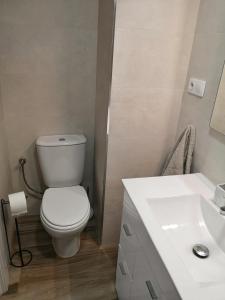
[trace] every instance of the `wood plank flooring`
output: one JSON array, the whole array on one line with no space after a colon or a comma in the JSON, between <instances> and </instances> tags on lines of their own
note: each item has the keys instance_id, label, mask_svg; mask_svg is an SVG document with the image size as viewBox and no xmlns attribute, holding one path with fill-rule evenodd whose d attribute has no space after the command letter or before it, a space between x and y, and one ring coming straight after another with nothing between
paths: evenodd
<instances>
[{"instance_id":1,"label":"wood plank flooring","mask_svg":"<svg viewBox=\"0 0 225 300\"><path fill-rule=\"evenodd\" d=\"M91 225L82 233L81 242L81 248L78 254L72 258L68 259L62 259L57 257L54 252L52 247L50 238L41 225L39 219L31 217L25 217L20 222L20 228L23 247L32 251L33 255L33 259L30 265L21 269L11 268L10 274L11 278L11 283L8 293L0 297L1 300L60 300L117 300L115 288L115 269L117 252L115 248L103 249L98 246L95 239L95 233Z\"/></svg>"}]
</instances>

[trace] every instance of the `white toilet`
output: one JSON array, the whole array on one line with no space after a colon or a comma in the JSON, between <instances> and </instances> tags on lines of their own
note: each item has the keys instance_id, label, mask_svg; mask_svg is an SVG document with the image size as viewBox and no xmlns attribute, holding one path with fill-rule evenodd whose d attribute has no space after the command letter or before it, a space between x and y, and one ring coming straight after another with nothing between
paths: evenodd
<instances>
[{"instance_id":1,"label":"white toilet","mask_svg":"<svg viewBox=\"0 0 225 300\"><path fill-rule=\"evenodd\" d=\"M55 135L53 136L42 136L37 139L36 144L38 156L43 177L45 183L48 188L45 192L42 201L40 215L41 221L45 229L52 238L54 248L57 255L64 258L70 257L74 255L79 251L80 243L80 234L87 224L90 214L90 204L85 189L79 185L82 180L84 167L86 139L83 135Z\"/></svg>"}]
</instances>

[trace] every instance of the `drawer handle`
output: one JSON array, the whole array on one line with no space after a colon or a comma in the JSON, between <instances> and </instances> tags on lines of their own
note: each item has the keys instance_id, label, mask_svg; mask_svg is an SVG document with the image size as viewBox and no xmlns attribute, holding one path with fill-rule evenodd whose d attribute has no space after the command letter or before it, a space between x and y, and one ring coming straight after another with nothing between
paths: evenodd
<instances>
[{"instance_id":1,"label":"drawer handle","mask_svg":"<svg viewBox=\"0 0 225 300\"><path fill-rule=\"evenodd\" d=\"M129 228L127 224L123 224L123 228L125 232L126 235L128 236L132 236L132 235Z\"/></svg>"},{"instance_id":2,"label":"drawer handle","mask_svg":"<svg viewBox=\"0 0 225 300\"><path fill-rule=\"evenodd\" d=\"M127 273L124 266L122 262L120 262L119 265L120 270L123 276L126 276L127 274Z\"/></svg>"},{"instance_id":3,"label":"drawer handle","mask_svg":"<svg viewBox=\"0 0 225 300\"><path fill-rule=\"evenodd\" d=\"M153 300L157 300L158 298L157 294L156 294L152 284L150 280L145 282L147 283L146 284L149 292L152 299Z\"/></svg>"}]
</instances>

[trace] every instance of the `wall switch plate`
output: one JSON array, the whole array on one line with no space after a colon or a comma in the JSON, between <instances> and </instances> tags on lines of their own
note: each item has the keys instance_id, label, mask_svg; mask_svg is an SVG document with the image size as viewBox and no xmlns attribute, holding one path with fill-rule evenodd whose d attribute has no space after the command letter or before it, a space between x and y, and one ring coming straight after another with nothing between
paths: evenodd
<instances>
[{"instance_id":1,"label":"wall switch plate","mask_svg":"<svg viewBox=\"0 0 225 300\"><path fill-rule=\"evenodd\" d=\"M199 97L203 97L204 95L206 85L206 81L194 78L190 78L189 84L188 87L188 92L191 94L195 95Z\"/></svg>"}]
</instances>

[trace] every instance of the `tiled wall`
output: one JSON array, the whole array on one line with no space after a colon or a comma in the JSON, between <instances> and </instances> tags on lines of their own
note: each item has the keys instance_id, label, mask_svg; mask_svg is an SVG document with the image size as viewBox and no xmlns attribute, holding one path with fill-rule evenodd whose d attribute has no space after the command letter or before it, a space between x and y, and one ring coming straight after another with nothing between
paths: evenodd
<instances>
[{"instance_id":1,"label":"tiled wall","mask_svg":"<svg viewBox=\"0 0 225 300\"><path fill-rule=\"evenodd\" d=\"M84 133L88 138L85 180L89 185L92 181L93 166L95 93L96 81L97 24L98 16L98 0L29 0L16 0L12 1L2 0L0 4L0 80L8 143L10 166L14 191L23 189L18 170L18 159L24 155L28 160L27 171L30 184L40 189L40 178L38 170L34 145L35 139L40 135L67 133ZM29 198L29 213L38 213L40 201Z\"/></svg>"},{"instance_id":2,"label":"tiled wall","mask_svg":"<svg viewBox=\"0 0 225 300\"><path fill-rule=\"evenodd\" d=\"M0 168L1 172L0 177L0 199L5 198L3 199L7 200L7 195L12 191L11 186L11 181L9 164L8 155L7 143L6 139L5 130L4 117L1 98L0 99ZM5 233L3 225L3 221L2 212L0 206L0 274L1 280L0 294L6 291L8 283L8 279L7 258L7 250L6 246ZM8 221L8 230L10 230L10 240L13 233L11 223L9 218ZM7 208L6 211L7 214Z\"/></svg>"},{"instance_id":3,"label":"tiled wall","mask_svg":"<svg viewBox=\"0 0 225 300\"><path fill-rule=\"evenodd\" d=\"M10 191L11 193L11 181L9 164L8 151L6 135L5 128L5 120L2 105L1 96L0 98L0 168L1 172L0 179L0 199L3 198L7 200L7 196ZM1 215L0 213L0 217L1 219Z\"/></svg>"},{"instance_id":4,"label":"tiled wall","mask_svg":"<svg viewBox=\"0 0 225 300\"><path fill-rule=\"evenodd\" d=\"M117 4L112 86L110 109L110 128L108 142L108 152L106 182L103 234L103 245L117 244L119 236L123 194L122 189L121 178L130 177L151 176L158 175L167 153L174 141L189 61L193 40L199 4L197 0L175 0L167 1L161 0L157 1L151 0L118 0Z\"/></svg>"},{"instance_id":5,"label":"tiled wall","mask_svg":"<svg viewBox=\"0 0 225 300\"><path fill-rule=\"evenodd\" d=\"M224 182L225 178L225 136L217 132L209 127L212 112L219 84L225 57L225 2L222 0L201 0L200 10L196 32L187 80L188 81L191 76L207 80L205 96L201 99L189 94L185 91L183 98L182 108L179 125L179 132L189 123L195 124L197 130L197 141L194 156L194 166L193 171L203 173L216 183Z\"/></svg>"},{"instance_id":6,"label":"tiled wall","mask_svg":"<svg viewBox=\"0 0 225 300\"><path fill-rule=\"evenodd\" d=\"M107 118L111 84L112 68L112 64L114 29L114 21L115 5L114 0L100 0L99 3L98 35L98 48L97 71L96 101L95 112L95 184L95 199L96 201L95 212L98 222L98 236L101 237L104 198L105 178L106 161L107 151Z\"/></svg>"}]
</instances>

